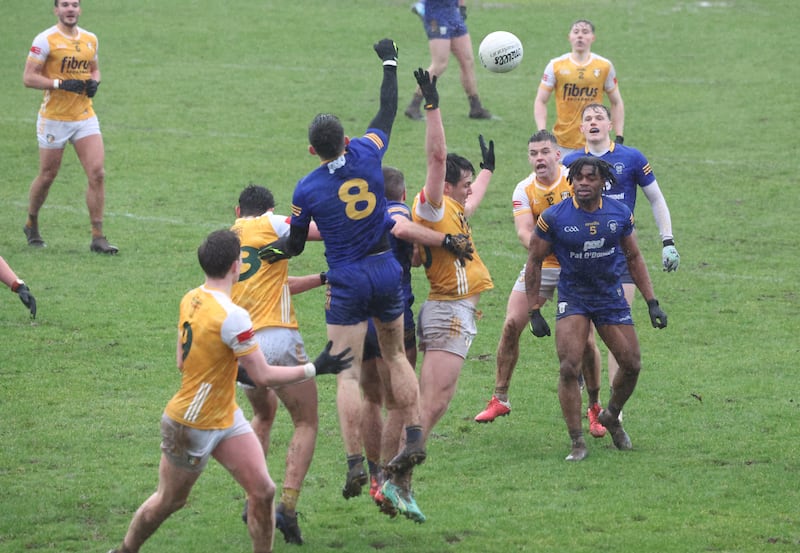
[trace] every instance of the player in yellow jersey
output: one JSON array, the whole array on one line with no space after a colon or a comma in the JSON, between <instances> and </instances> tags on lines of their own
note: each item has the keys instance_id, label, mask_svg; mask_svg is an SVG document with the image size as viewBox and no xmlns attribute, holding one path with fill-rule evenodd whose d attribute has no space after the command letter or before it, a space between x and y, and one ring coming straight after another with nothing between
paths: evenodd
<instances>
[{"instance_id":1,"label":"player in yellow jersey","mask_svg":"<svg viewBox=\"0 0 800 553\"><path fill-rule=\"evenodd\" d=\"M237 218L232 229L240 237L243 266L238 282L234 284L231 295L233 302L247 309L252 319L255 337L268 363L280 365L302 364L308 360L291 299L291 295L325 284L325 273L294 277L288 275L288 259L271 264L262 262L258 256L258 249L289 233L288 216L274 214L275 201L272 193L266 187L251 184L240 193L236 210ZM286 543L303 544L303 539L297 522L296 507L303 482L312 460L318 430L317 387L313 378L292 385L275 388L243 386L254 413L251 424L266 454L269 449L270 433L277 411L277 395L290 413L294 429L286 455L286 466L281 497L276 509L276 527L282 531ZM314 224L308 239L320 240Z\"/></svg>"},{"instance_id":2,"label":"player in yellow jersey","mask_svg":"<svg viewBox=\"0 0 800 553\"><path fill-rule=\"evenodd\" d=\"M533 172L517 184L512 195L513 216L518 239L527 250L536 222L545 209L572 197L572 187L567 180L567 170L563 165L555 136L547 130L540 130L529 138L528 145L528 159ZM508 392L511 377L519 357L519 342L521 334L529 319L524 277L526 269L524 265L508 299L506 315L496 355L496 376L494 393L486 408L475 417L475 421L481 423L493 422L497 417L508 415L511 411ZM600 384L600 353L592 332L589 337L583 360L583 372L594 418L590 418L590 432L597 437L605 436L605 430L596 419L601 409L598 400ZM540 306L553 299L560 272L560 266L554 255L550 255L543 262L542 281L539 293Z\"/></svg>"},{"instance_id":3,"label":"player in yellow jersey","mask_svg":"<svg viewBox=\"0 0 800 553\"><path fill-rule=\"evenodd\" d=\"M122 544L114 553L137 553L142 545L170 515L184 506L191 490L211 456L226 468L246 492L248 500L248 528L255 553L271 553L273 549L275 485L267 470L262 447L235 400L237 365L243 366L252 380L259 386L274 386L294 383L321 374L337 374L350 366L349 349L332 357L330 341L314 362L283 367L268 364L255 338L251 319L247 311L232 302L230 295L233 284L238 281L242 266L239 237L229 229L211 232L198 249L198 259L205 274L205 284L188 292L181 300L176 355L177 365L181 373L181 387L168 403L161 420L162 449L158 489L136 511Z\"/></svg>"},{"instance_id":4,"label":"player in yellow jersey","mask_svg":"<svg viewBox=\"0 0 800 553\"><path fill-rule=\"evenodd\" d=\"M595 27L590 21L582 19L572 24L568 37L572 47L571 52L550 60L546 67L540 83L534 103L534 119L538 130L547 128L547 104L551 96L555 93L556 120L553 131L557 139L563 158L570 153L583 148L585 140L580 130L583 108L590 104L603 102L604 94L608 95L614 122L614 129L617 141L622 144L624 125L624 104L618 87L615 69L611 61L591 52L591 46L595 40Z\"/></svg>"},{"instance_id":5,"label":"player in yellow jersey","mask_svg":"<svg viewBox=\"0 0 800 553\"><path fill-rule=\"evenodd\" d=\"M44 90L44 97L37 118L37 134L39 146L39 172L30 187L28 217L23 229L29 245L33 247L44 247L45 243L40 234L38 214L60 169L66 142L72 143L88 178L86 201L90 218L92 239L90 245L90 251L106 254L116 254L119 248L110 244L103 233L104 193L105 172L104 167L104 146L98 120L93 109L92 99L97 92L101 77L98 62L98 43L96 35L77 26L81 10L80 0L54 0L54 11L59 22L35 37L25 65L23 80L25 87Z\"/></svg>"},{"instance_id":6,"label":"player in yellow jersey","mask_svg":"<svg viewBox=\"0 0 800 553\"><path fill-rule=\"evenodd\" d=\"M455 392L457 380L472 341L476 335L475 314L480 294L493 288L492 278L477 252L473 252L473 259L461 262L450 253L439 247L424 247L419 253L430 284L430 292L418 315L420 346L423 356L420 377L420 388L423 431L427 436L446 411ZM479 206L487 190L495 167L493 141L487 148L481 135L480 142L483 159L480 173L475 177L474 168L468 160L456 154L448 153L438 100L436 77L421 69L414 74L425 97L427 169L425 186L414 198L412 213L414 221L445 233L463 233L471 236L472 230L467 220Z\"/></svg>"}]
</instances>

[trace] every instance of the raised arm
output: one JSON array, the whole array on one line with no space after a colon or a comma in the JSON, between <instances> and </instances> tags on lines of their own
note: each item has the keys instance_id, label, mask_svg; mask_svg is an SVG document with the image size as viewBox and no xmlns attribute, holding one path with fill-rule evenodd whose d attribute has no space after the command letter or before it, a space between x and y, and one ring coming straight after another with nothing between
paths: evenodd
<instances>
[{"instance_id":1,"label":"raised arm","mask_svg":"<svg viewBox=\"0 0 800 553\"><path fill-rule=\"evenodd\" d=\"M397 110L398 98L397 63L398 49L393 40L386 38L373 45L377 54L383 62L383 78L380 93L380 106L377 114L370 124L370 128L375 128L384 131L386 135L390 136Z\"/></svg>"},{"instance_id":2,"label":"raised arm","mask_svg":"<svg viewBox=\"0 0 800 553\"><path fill-rule=\"evenodd\" d=\"M447 149L444 129L439 108L439 100L438 91L436 87L437 76L431 76L427 70L420 68L413 72L425 100L426 130L426 141L425 145L427 164L426 180L423 190L427 202L435 206L440 206L443 200L446 169Z\"/></svg>"},{"instance_id":3,"label":"raised arm","mask_svg":"<svg viewBox=\"0 0 800 553\"><path fill-rule=\"evenodd\" d=\"M487 148L483 135L479 135L479 144L481 149L482 159L480 166L481 170L472 184L472 193L467 199L464 208L464 213L466 217L470 217L477 209L481 203L487 191L493 173L495 169L494 141L490 140Z\"/></svg>"}]
</instances>

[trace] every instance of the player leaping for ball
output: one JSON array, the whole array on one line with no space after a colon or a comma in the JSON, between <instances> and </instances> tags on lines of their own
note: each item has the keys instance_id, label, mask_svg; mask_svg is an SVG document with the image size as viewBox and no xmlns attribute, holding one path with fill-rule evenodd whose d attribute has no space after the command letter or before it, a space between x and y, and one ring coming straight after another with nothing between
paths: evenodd
<instances>
[{"instance_id":1,"label":"player leaping for ball","mask_svg":"<svg viewBox=\"0 0 800 553\"><path fill-rule=\"evenodd\" d=\"M396 222L388 216L381 163L387 148L397 109L397 47L391 39L384 39L373 46L384 65L379 110L363 136L349 140L338 117L328 113L316 115L309 127L310 153L319 157L322 164L298 182L293 195L290 235L260 250L262 259L272 262L300 254L303 250L312 218L322 235L329 269L326 311L327 332L337 348L350 348L355 357L352 367L338 376L337 404L341 431L347 455L348 469L344 491L345 498L358 495L368 479L363 467L362 444L359 430L361 398L359 378L368 318L372 318L377 330L381 352L391 377L383 381L389 416L399 416L404 421L406 445L403 451L396 455L398 444L383 440L381 458L392 459L387 466L414 466L423 462L426 457L419 405L419 391L414 370L406 358L404 343L404 299L401 286L402 268L390 249L389 232ZM407 517L418 522L426 520L411 497L398 498L394 507Z\"/></svg>"}]
</instances>

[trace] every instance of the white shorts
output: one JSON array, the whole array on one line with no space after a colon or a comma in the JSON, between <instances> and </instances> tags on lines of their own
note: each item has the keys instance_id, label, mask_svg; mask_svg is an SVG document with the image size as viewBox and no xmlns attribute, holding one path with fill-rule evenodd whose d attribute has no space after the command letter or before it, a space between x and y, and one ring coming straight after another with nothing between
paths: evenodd
<instances>
[{"instance_id":1,"label":"white shorts","mask_svg":"<svg viewBox=\"0 0 800 553\"><path fill-rule=\"evenodd\" d=\"M222 441L240 435L253 432L251 425L245 418L241 409L237 408L234 414L234 420L232 425L226 429L206 430L197 429L182 424L163 414L161 421L161 432L162 436L161 449L164 454L174 465L192 472L201 472L207 464L210 457L214 450Z\"/></svg>"},{"instance_id":2,"label":"white shorts","mask_svg":"<svg viewBox=\"0 0 800 553\"><path fill-rule=\"evenodd\" d=\"M560 275L560 268L543 268L541 274L541 279L539 295L552 301L557 286ZM525 270L526 266L523 266L518 278L512 289L513 291L526 293L525 278Z\"/></svg>"},{"instance_id":3,"label":"white shorts","mask_svg":"<svg viewBox=\"0 0 800 553\"><path fill-rule=\"evenodd\" d=\"M465 299L448 301L434 300L429 300L423 303L418 315L419 348L421 351L436 350L448 351L465 359L477 332L475 317L476 308L471 302Z\"/></svg>"},{"instance_id":4,"label":"white shorts","mask_svg":"<svg viewBox=\"0 0 800 553\"><path fill-rule=\"evenodd\" d=\"M302 337L297 329L278 327L270 327L256 330L255 337L268 363L272 365L291 366L304 364L309 361Z\"/></svg>"},{"instance_id":5,"label":"white shorts","mask_svg":"<svg viewBox=\"0 0 800 553\"><path fill-rule=\"evenodd\" d=\"M74 144L76 141L91 135L101 134L98 120L96 116L83 120L77 121L63 121L47 119L39 115L37 119L37 137L40 148L47 149L64 149L67 142Z\"/></svg>"}]
</instances>

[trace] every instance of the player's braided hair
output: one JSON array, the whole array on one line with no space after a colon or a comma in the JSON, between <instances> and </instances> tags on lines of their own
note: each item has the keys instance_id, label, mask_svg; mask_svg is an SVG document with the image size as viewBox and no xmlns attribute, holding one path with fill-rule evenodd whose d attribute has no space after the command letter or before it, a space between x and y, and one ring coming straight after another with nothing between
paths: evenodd
<instances>
[{"instance_id":1,"label":"player's braided hair","mask_svg":"<svg viewBox=\"0 0 800 553\"><path fill-rule=\"evenodd\" d=\"M570 164L567 179L570 184L573 184L574 179L581 173L583 167L587 166L594 167L596 171L605 183L612 186L617 183L612 167L605 161L599 158L592 156L581 156L575 160Z\"/></svg>"}]
</instances>

